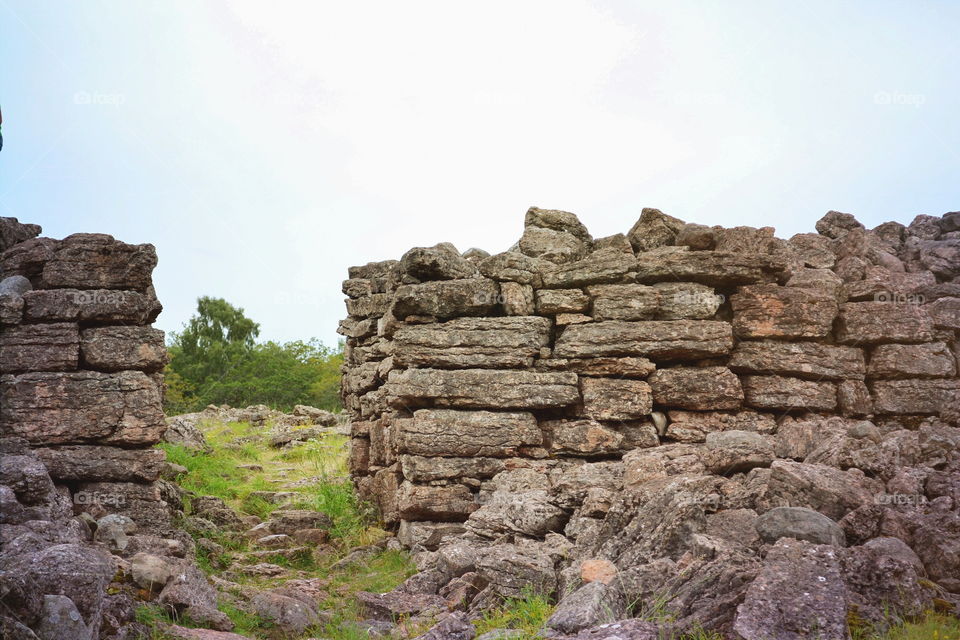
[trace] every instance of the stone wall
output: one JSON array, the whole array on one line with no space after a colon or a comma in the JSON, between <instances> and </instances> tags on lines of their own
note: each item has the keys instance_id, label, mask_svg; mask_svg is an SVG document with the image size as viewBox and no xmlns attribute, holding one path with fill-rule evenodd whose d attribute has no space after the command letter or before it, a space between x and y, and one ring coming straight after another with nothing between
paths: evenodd
<instances>
[{"instance_id":1,"label":"stone wall","mask_svg":"<svg viewBox=\"0 0 960 640\"><path fill-rule=\"evenodd\" d=\"M151 274L158 261L153 245L129 245L102 234L75 234L61 240L37 236L41 228L4 218L0 252L0 437L21 439L42 460L58 488L68 492L77 512L85 511L98 518L111 512L131 516L140 526L158 530L170 526L170 509L157 482L166 456L153 448L166 429L162 409L162 370L167 360L163 332L149 326L162 309L154 293Z\"/></svg>"},{"instance_id":2,"label":"stone wall","mask_svg":"<svg viewBox=\"0 0 960 640\"><path fill-rule=\"evenodd\" d=\"M830 212L815 224L817 231L779 240L771 228L719 228L687 223L649 208L628 232L594 240L573 213L533 208L527 211L523 236L509 251L493 255L474 249L461 253L450 244L411 249L402 258L352 267L343 286L348 314L338 330L347 338L341 397L354 420L351 470L361 494L376 503L387 521L400 527L401 539L411 546L459 532L503 533L513 524L491 532L486 517L500 478L526 469L542 475L556 522L526 534L585 527L582 515L601 521L610 491L685 467L727 477L803 458L830 434L826 418L837 417L834 427L868 418L880 433L919 429L939 417L955 420L960 343L960 213L917 217L909 227L890 221L869 232L849 214ZM558 487L578 474L592 475L576 494L558 498Z\"/></svg>"}]
</instances>

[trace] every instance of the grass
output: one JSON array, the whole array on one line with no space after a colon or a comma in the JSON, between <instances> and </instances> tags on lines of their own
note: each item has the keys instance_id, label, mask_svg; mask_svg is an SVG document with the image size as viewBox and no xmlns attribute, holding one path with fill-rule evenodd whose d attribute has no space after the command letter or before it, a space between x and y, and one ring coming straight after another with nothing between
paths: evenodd
<instances>
[{"instance_id":1,"label":"grass","mask_svg":"<svg viewBox=\"0 0 960 640\"><path fill-rule=\"evenodd\" d=\"M476 623L477 636L495 629L511 629L519 631L523 634L523 640L533 640L540 637L538 633L553 612L555 607L547 596L537 594L526 588L520 598L506 598L501 607L485 614L483 618Z\"/></svg>"},{"instance_id":2,"label":"grass","mask_svg":"<svg viewBox=\"0 0 960 640\"><path fill-rule=\"evenodd\" d=\"M361 619L354 595L357 591L385 592L391 590L416 571L406 552L382 550L344 567L334 567L352 548L373 543L388 535L378 524L375 511L357 497L348 473L348 438L332 433L286 449L273 449L268 442L269 427L254 427L245 423L223 423L208 421L200 425L211 449L206 452L190 450L182 446L165 443L157 446L166 451L168 460L188 469L176 479L179 485L197 496L217 496L239 513L253 515L265 520L278 508L310 509L325 512L333 521L329 554L302 553L290 558L272 554L256 561L280 565L299 578L322 578L328 580L328 597L320 607L333 614L333 623L307 631L303 637L324 637L334 640L367 639L366 633L344 624ZM214 533L195 534L220 544L225 552L211 555L198 547L196 559L199 567L208 575L221 573L239 555L253 550L249 541L236 533L220 530ZM278 637L270 624L224 600L219 607L235 624L234 633L265 640ZM138 619L156 631L150 640L163 640L163 635L158 629L169 622L191 627L190 620L176 619L158 607L147 606L138 611ZM241 577L234 580L242 585L263 589L282 584L283 578ZM283 491L292 493L283 506L253 494L258 491ZM262 469L242 469L239 465L259 465ZM186 509L189 516L190 505L187 499Z\"/></svg>"},{"instance_id":3,"label":"grass","mask_svg":"<svg viewBox=\"0 0 960 640\"><path fill-rule=\"evenodd\" d=\"M881 635L861 636L856 633L853 637L857 640L863 639L876 640L960 640L960 618L933 612L928 612L916 620L909 621L894 626Z\"/></svg>"}]
</instances>

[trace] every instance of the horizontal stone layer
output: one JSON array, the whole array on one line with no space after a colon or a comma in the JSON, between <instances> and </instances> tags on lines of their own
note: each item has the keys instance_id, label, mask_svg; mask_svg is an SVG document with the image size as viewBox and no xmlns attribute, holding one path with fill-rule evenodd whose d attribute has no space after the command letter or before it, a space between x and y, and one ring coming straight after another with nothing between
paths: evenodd
<instances>
[{"instance_id":1,"label":"horizontal stone layer","mask_svg":"<svg viewBox=\"0 0 960 640\"><path fill-rule=\"evenodd\" d=\"M699 410L721 410L739 408L744 398L743 390L737 376L726 367L677 367L658 370L648 378L653 394L654 403L660 406Z\"/></svg>"},{"instance_id":2,"label":"horizontal stone layer","mask_svg":"<svg viewBox=\"0 0 960 640\"><path fill-rule=\"evenodd\" d=\"M32 443L40 445L86 443L114 444L128 446L146 446L158 442L166 427L161 406L161 397L157 381L140 372L128 371L112 374L83 371L66 373L29 373L0 376L0 434L21 436Z\"/></svg>"},{"instance_id":3,"label":"horizontal stone layer","mask_svg":"<svg viewBox=\"0 0 960 640\"><path fill-rule=\"evenodd\" d=\"M152 289L145 293L127 290L94 289L90 290L67 289L35 290L23 294L24 303L23 322L79 322L83 324L115 324L142 325L152 323L162 310L162 306L156 298Z\"/></svg>"},{"instance_id":4,"label":"horizontal stone layer","mask_svg":"<svg viewBox=\"0 0 960 640\"><path fill-rule=\"evenodd\" d=\"M150 327L116 326L85 329L81 333L81 355L85 367L102 371L118 371L130 369L145 371L160 371L169 360L164 343L164 331Z\"/></svg>"},{"instance_id":5,"label":"horizontal stone layer","mask_svg":"<svg viewBox=\"0 0 960 640\"><path fill-rule=\"evenodd\" d=\"M774 284L743 287L730 298L734 313L733 324L734 333L740 338L822 338L831 331L833 322L838 312L837 300L829 292L805 288L781 287Z\"/></svg>"},{"instance_id":6,"label":"horizontal stone layer","mask_svg":"<svg viewBox=\"0 0 960 640\"><path fill-rule=\"evenodd\" d=\"M898 414L938 414L946 409L951 402L955 402L960 390L960 379L909 379L907 380L878 380L870 383L874 404L874 408L877 413Z\"/></svg>"},{"instance_id":7,"label":"horizontal stone layer","mask_svg":"<svg viewBox=\"0 0 960 640\"><path fill-rule=\"evenodd\" d=\"M5 328L0 334L0 373L15 373L31 371L68 371L77 369L79 361L79 334L78 325L74 323L53 323L51 324L24 325Z\"/></svg>"},{"instance_id":8,"label":"horizontal stone layer","mask_svg":"<svg viewBox=\"0 0 960 640\"><path fill-rule=\"evenodd\" d=\"M834 346L810 342L744 341L737 345L728 364L733 371L745 373L768 373L814 379L863 379L866 369L863 351L854 347Z\"/></svg>"},{"instance_id":9,"label":"horizontal stone layer","mask_svg":"<svg viewBox=\"0 0 960 640\"><path fill-rule=\"evenodd\" d=\"M553 355L562 358L584 358L610 356L644 356L674 360L707 358L729 354L734 346L731 326L727 322L713 321L675 320L671 321L641 321L637 322L609 321L567 326L557 341Z\"/></svg>"},{"instance_id":10,"label":"horizontal stone layer","mask_svg":"<svg viewBox=\"0 0 960 640\"><path fill-rule=\"evenodd\" d=\"M68 482L124 482L149 483L158 479L166 459L165 452L154 449L140 450L101 446L60 446L35 449L35 453L40 457L52 478L57 481Z\"/></svg>"},{"instance_id":11,"label":"horizontal stone layer","mask_svg":"<svg viewBox=\"0 0 960 640\"><path fill-rule=\"evenodd\" d=\"M749 255L734 252L714 251L678 251L660 252L652 251L638 255L636 280L641 283L653 283L667 281L690 281L712 286L725 287L775 281L786 265L773 256Z\"/></svg>"},{"instance_id":12,"label":"horizontal stone layer","mask_svg":"<svg viewBox=\"0 0 960 640\"><path fill-rule=\"evenodd\" d=\"M421 369L408 369L401 371L391 371L384 389L391 406L399 408L423 406L430 404L440 407L512 409L534 409L570 406L580 400L576 374L520 371L502 371L475 369L461 370Z\"/></svg>"},{"instance_id":13,"label":"horizontal stone layer","mask_svg":"<svg viewBox=\"0 0 960 640\"><path fill-rule=\"evenodd\" d=\"M498 303L500 290L496 282L485 278L472 278L429 282L420 284L400 286L394 295L392 311L394 316L400 320L408 316L432 316L443 319L459 316L483 316L494 310Z\"/></svg>"},{"instance_id":14,"label":"horizontal stone layer","mask_svg":"<svg viewBox=\"0 0 960 640\"><path fill-rule=\"evenodd\" d=\"M650 385L646 382L638 380L595 377L584 377L580 382L583 399L583 415L598 420L633 420L650 414L652 410L652 397Z\"/></svg>"},{"instance_id":15,"label":"horizontal stone layer","mask_svg":"<svg viewBox=\"0 0 960 640\"><path fill-rule=\"evenodd\" d=\"M397 441L398 452L422 456L479 457L510 457L522 455L525 449L543 445L543 434L532 414L525 412L494 412L488 411L428 410L416 410L413 419L401 421Z\"/></svg>"},{"instance_id":16,"label":"horizontal stone layer","mask_svg":"<svg viewBox=\"0 0 960 640\"><path fill-rule=\"evenodd\" d=\"M871 354L868 375L874 378L911 378L934 377L954 377L957 372L957 361L952 351L942 342L913 345L890 344L877 346Z\"/></svg>"},{"instance_id":17,"label":"horizontal stone layer","mask_svg":"<svg viewBox=\"0 0 960 640\"><path fill-rule=\"evenodd\" d=\"M459 318L446 322L402 327L394 335L394 364L398 367L451 367L460 368L483 367L528 367L532 365L534 356L539 355L540 349L549 344L550 332L550 322L547 318L517 316L501 318Z\"/></svg>"},{"instance_id":18,"label":"horizontal stone layer","mask_svg":"<svg viewBox=\"0 0 960 640\"><path fill-rule=\"evenodd\" d=\"M835 409L837 405L836 386L830 382L811 381L788 377L747 375L742 377L742 382L746 404L759 409L800 410L828 411Z\"/></svg>"},{"instance_id":19,"label":"horizontal stone layer","mask_svg":"<svg viewBox=\"0 0 960 640\"><path fill-rule=\"evenodd\" d=\"M837 333L837 341L843 344L874 344L886 342L918 343L933 340L933 322L925 310L916 304L874 301L875 302L852 302L841 305Z\"/></svg>"}]
</instances>

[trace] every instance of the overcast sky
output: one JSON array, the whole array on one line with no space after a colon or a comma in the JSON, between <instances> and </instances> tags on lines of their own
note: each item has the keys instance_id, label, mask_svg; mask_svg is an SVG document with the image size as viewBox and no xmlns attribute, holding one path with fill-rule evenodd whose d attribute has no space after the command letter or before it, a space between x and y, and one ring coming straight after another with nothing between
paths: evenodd
<instances>
[{"instance_id":1,"label":"overcast sky","mask_svg":"<svg viewBox=\"0 0 960 640\"><path fill-rule=\"evenodd\" d=\"M4 145L0 158L0 214L38 223L54 238L77 232L107 232L127 242L156 244L160 260L154 279L165 310L156 325L176 330L189 318L200 295L222 296L262 324L262 338L284 340L317 337L332 345L344 310L340 286L349 265L400 257L407 248L451 240L461 251L475 245L494 253L510 247L521 235L524 211L531 205L575 211L596 237L629 230L645 205L702 224L776 226L781 237L807 231L830 208L853 213L868 226L960 209L960 2L727 2L319 2L73 1L0 0L0 84Z\"/></svg>"}]
</instances>

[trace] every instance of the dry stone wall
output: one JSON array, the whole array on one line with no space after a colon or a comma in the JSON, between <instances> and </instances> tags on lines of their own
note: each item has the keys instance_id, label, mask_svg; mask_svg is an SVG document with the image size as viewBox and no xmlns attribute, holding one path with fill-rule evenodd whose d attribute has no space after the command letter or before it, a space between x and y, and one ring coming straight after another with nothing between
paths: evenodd
<instances>
[{"instance_id":1,"label":"dry stone wall","mask_svg":"<svg viewBox=\"0 0 960 640\"><path fill-rule=\"evenodd\" d=\"M162 370L167 360L162 331L149 326L163 308L155 297L151 274L158 261L153 245L130 245L103 234L74 234L62 240L35 236L41 231L36 225L20 225L11 219L4 219L5 232L0 263L0 436L23 439L46 466L54 482L67 488L78 511L87 511L97 518L112 512L132 517L141 526L159 528L170 527L170 509L157 482L165 457L163 452L149 448L159 441L166 427L162 407Z\"/></svg>"},{"instance_id":2,"label":"dry stone wall","mask_svg":"<svg viewBox=\"0 0 960 640\"><path fill-rule=\"evenodd\" d=\"M535 541L559 534L576 550L555 568L558 589L570 558L602 557L622 568L665 557L675 561L694 544L692 536L741 526L744 544L759 544L756 517L778 506L809 508L845 525L852 541L878 535L880 515L871 516L871 533L855 532L865 511L907 497L926 502L946 494L928 483L958 486L960 325L960 213L918 217L908 226L890 222L868 231L852 215L831 211L815 224L817 232L777 239L772 228L722 228L691 224L648 208L628 232L595 240L573 213L531 208L519 244L495 256L476 249L461 253L449 243L412 249L400 258L351 268L343 286L348 314L339 327L346 340L342 398L353 419L351 470L360 493L377 504L387 522L398 526L402 542L416 549L437 549L442 540L463 539L482 546L505 536ZM684 534L669 544L655 528L632 532L626 514L646 524L678 514L636 515L670 479L683 495L695 496ZM510 594L504 570L477 567L489 589ZM960 581L934 566L953 591L960 592ZM936 565L941 555L915 549Z\"/></svg>"}]
</instances>

